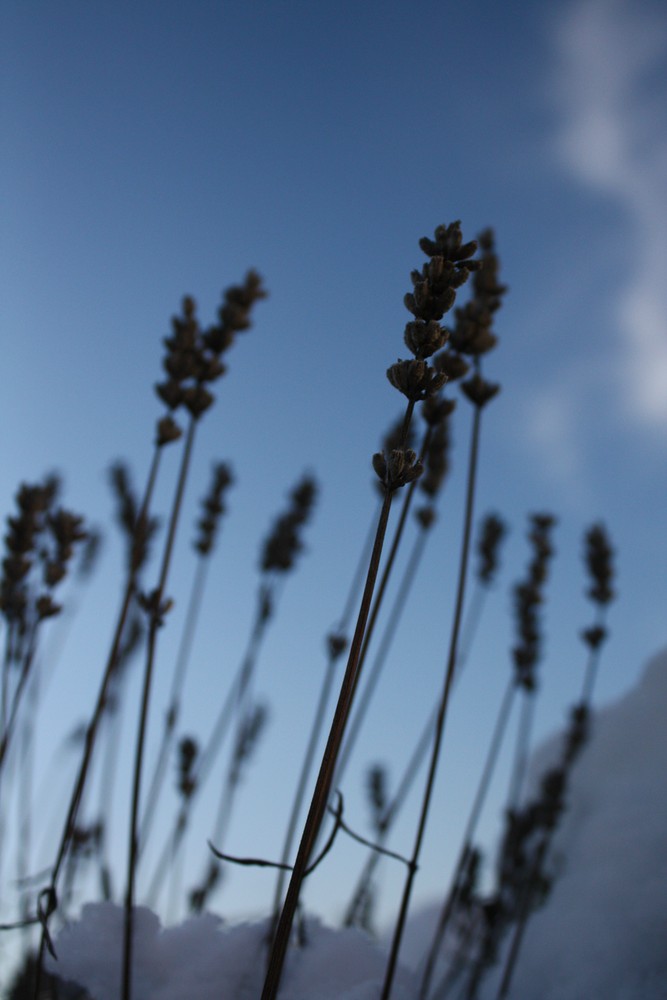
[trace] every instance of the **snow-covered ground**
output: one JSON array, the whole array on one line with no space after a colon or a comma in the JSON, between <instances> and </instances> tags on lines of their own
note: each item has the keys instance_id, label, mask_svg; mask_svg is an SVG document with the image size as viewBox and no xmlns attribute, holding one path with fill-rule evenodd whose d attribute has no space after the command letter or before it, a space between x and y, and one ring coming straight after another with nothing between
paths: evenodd
<instances>
[{"instance_id":1,"label":"snow-covered ground","mask_svg":"<svg viewBox=\"0 0 667 1000\"><path fill-rule=\"evenodd\" d=\"M601 710L594 718L592 739L579 760L573 777L567 813L553 845L559 875L547 904L529 923L510 996L517 1000L666 1000L667 984L667 650L650 661L639 684L619 701ZM260 993L264 966L264 924L226 925L209 913L163 929L157 917L143 907L138 911L134 1000L256 1000ZM386 956L382 948L357 931L333 930L310 918L306 925L308 945L291 953L280 996L288 1000L378 1000ZM80 920L62 931L57 940L58 972L85 985L95 1000L117 1000L122 932L122 911L111 903L85 906ZM418 970L436 908L413 916L407 932L393 1000L417 1000ZM561 742L556 737L536 753L532 771L536 776L555 757ZM494 1000L495 984L492 972L482 988L480 1000Z\"/></svg>"}]
</instances>

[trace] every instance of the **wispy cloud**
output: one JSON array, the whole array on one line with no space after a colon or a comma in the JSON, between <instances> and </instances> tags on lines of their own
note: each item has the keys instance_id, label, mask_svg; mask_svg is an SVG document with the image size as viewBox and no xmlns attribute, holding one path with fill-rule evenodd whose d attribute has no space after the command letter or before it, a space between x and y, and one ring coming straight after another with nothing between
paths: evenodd
<instances>
[{"instance_id":1,"label":"wispy cloud","mask_svg":"<svg viewBox=\"0 0 667 1000\"><path fill-rule=\"evenodd\" d=\"M667 118L664 92L667 51L667 14L654 4L615 0L577 0L568 10L556 31L557 69L555 88L561 120L555 144L562 163L576 178L613 198L627 220L627 268L612 300L617 329L617 346L612 358L612 377L626 416L646 427L667 433L667 189ZM658 73L661 87L654 86Z\"/></svg>"}]
</instances>

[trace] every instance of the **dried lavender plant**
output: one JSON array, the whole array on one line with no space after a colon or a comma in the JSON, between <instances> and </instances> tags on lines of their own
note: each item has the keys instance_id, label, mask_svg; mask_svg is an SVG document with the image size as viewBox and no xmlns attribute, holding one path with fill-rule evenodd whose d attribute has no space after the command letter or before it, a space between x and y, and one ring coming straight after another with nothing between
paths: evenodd
<instances>
[{"instance_id":1,"label":"dried lavender plant","mask_svg":"<svg viewBox=\"0 0 667 1000\"><path fill-rule=\"evenodd\" d=\"M134 772L132 788L125 904L123 952L122 1000L130 1000L131 988L133 905L138 854L138 824L144 747L158 630L163 624L172 602L165 594L171 559L197 428L203 415L213 403L214 397L207 387L227 371L221 357L232 345L237 334L248 329L253 305L266 296L259 274L249 270L243 284L227 288L218 315L218 322L204 331L196 318L196 304L190 296L183 299L183 317L174 317L172 335L164 341L167 351L163 364L168 376L166 381L156 386L156 392L173 413L180 408L188 412L188 423L167 531L157 585L150 593L139 595L148 619L148 633L143 685L137 730ZM161 438L172 440L181 434L172 416L162 423Z\"/></svg>"},{"instance_id":2,"label":"dried lavender plant","mask_svg":"<svg viewBox=\"0 0 667 1000\"><path fill-rule=\"evenodd\" d=\"M436 229L436 243L422 240L421 245L431 258L421 271L412 272L414 291L405 296L406 306L415 318L405 328L405 344L416 357L411 361L399 361L388 370L388 379L408 400L401 437L401 446L388 455L376 454L372 462L385 490L363 595L337 705L271 952L261 1000L274 1000L278 990L292 925L299 899L302 881L327 807L336 765L359 676L358 665L376 580L393 495L395 490L418 478L422 470L413 451L405 450L405 442L415 404L438 391L446 379L427 364L426 359L443 346L448 335L438 322L455 301L456 291L478 265L470 259L476 248L476 243L463 243L459 222Z\"/></svg>"},{"instance_id":3,"label":"dried lavender plant","mask_svg":"<svg viewBox=\"0 0 667 1000\"><path fill-rule=\"evenodd\" d=\"M499 262L495 250L492 230L485 230L478 239L483 257L473 276L473 291L471 301L456 310L456 325L449 339L451 347L458 353L472 358L475 373L460 386L474 408L469 457L464 518L455 607L443 688L436 721L432 751L413 848L391 946L382 992L382 1000L388 1000L392 984L433 791L450 694L458 653L458 643L465 592L475 491L482 410L499 391L499 386L484 379L481 373L481 357L496 345L497 337L492 330L493 320L506 289L498 280ZM436 232L436 241L422 240L420 246L428 256L436 255L446 234Z\"/></svg>"}]
</instances>

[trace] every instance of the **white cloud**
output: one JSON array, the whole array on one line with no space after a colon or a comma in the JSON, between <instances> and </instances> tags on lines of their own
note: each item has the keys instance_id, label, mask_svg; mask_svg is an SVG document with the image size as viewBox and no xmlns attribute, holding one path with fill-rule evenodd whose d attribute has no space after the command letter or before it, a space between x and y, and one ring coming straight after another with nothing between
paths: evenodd
<instances>
[{"instance_id":1,"label":"white cloud","mask_svg":"<svg viewBox=\"0 0 667 1000\"><path fill-rule=\"evenodd\" d=\"M667 432L667 243L667 125L664 102L656 101L656 87L651 87L649 77L667 57L667 16L652 4L615 0L582 0L572 5L556 33L558 65L555 91L562 122L556 138L557 151L566 168L581 181L612 197L628 221L626 271L612 301L618 329L617 348L612 360L612 377L627 416L647 427Z\"/></svg>"}]
</instances>

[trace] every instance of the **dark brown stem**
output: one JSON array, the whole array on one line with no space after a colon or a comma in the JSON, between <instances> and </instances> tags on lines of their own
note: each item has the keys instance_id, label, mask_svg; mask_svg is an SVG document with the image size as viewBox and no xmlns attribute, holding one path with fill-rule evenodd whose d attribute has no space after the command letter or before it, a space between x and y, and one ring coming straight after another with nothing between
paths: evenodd
<instances>
[{"instance_id":1,"label":"dark brown stem","mask_svg":"<svg viewBox=\"0 0 667 1000\"><path fill-rule=\"evenodd\" d=\"M459 567L457 594L444 685L439 707L429 768L412 855L412 864L408 871L386 971L381 1000L388 1000L391 991L414 879L416 872L432 796L442 740L450 692L456 666L458 642L465 592L474 502L481 418L481 407L475 405L471 439L463 533Z\"/></svg>"},{"instance_id":2,"label":"dark brown stem","mask_svg":"<svg viewBox=\"0 0 667 1000\"><path fill-rule=\"evenodd\" d=\"M261 1000L275 1000L278 990L292 926L298 903L302 884L313 847L326 811L338 754L341 746L358 676L358 665L365 628L368 617L392 500L392 492L387 488L378 523L363 595L353 639L350 648L347 665L327 743L324 753L311 803L270 955L267 973Z\"/></svg>"},{"instance_id":3,"label":"dark brown stem","mask_svg":"<svg viewBox=\"0 0 667 1000\"><path fill-rule=\"evenodd\" d=\"M280 869L275 888L269 941L273 941L279 918L286 876L284 872L292 870L288 863L298 820L302 805L312 764L320 737L322 727L334 680L336 663L338 658L335 653L330 653L323 683L321 689L307 746L304 757L285 836L280 863Z\"/></svg>"}]
</instances>

